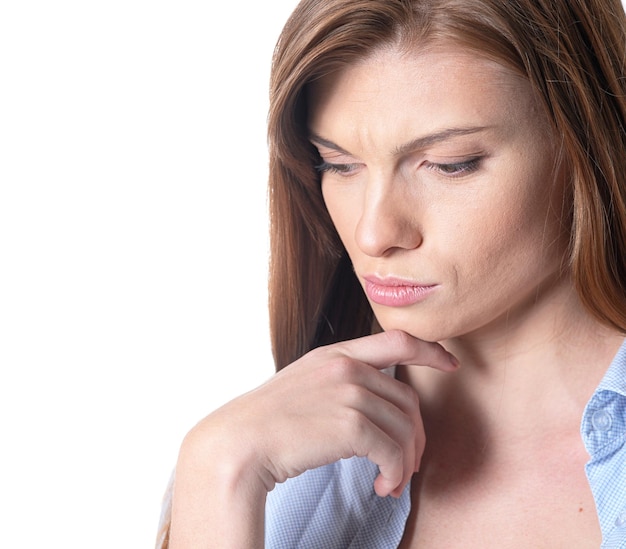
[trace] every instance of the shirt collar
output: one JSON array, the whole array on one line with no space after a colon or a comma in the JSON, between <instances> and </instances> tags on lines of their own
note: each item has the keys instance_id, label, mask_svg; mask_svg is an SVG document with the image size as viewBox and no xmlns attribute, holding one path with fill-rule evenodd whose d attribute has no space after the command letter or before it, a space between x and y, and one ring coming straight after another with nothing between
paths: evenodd
<instances>
[{"instance_id":1,"label":"shirt collar","mask_svg":"<svg viewBox=\"0 0 626 549\"><path fill-rule=\"evenodd\" d=\"M622 343L622 344L606 372L595 393L598 393L602 391L609 391L626 397L626 341Z\"/></svg>"},{"instance_id":2,"label":"shirt collar","mask_svg":"<svg viewBox=\"0 0 626 549\"><path fill-rule=\"evenodd\" d=\"M586 450L593 459L597 459L612 452L623 444L626 430L626 340L621 346L608 368L600 383L585 407L581 422L581 434Z\"/></svg>"}]
</instances>

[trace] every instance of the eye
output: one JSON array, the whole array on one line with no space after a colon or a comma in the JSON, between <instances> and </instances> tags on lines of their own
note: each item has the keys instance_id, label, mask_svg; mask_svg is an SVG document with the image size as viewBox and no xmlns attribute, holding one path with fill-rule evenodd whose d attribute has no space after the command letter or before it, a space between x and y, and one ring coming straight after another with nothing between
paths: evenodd
<instances>
[{"instance_id":1,"label":"eye","mask_svg":"<svg viewBox=\"0 0 626 549\"><path fill-rule=\"evenodd\" d=\"M471 174L479 168L482 158L480 157L475 157L470 159L459 162L449 163L435 163L427 162L426 164L429 169L447 177L460 177Z\"/></svg>"},{"instance_id":2,"label":"eye","mask_svg":"<svg viewBox=\"0 0 626 549\"><path fill-rule=\"evenodd\" d=\"M348 163L335 163L323 162L314 168L321 174L326 173L331 173L338 174L343 176L347 176L351 175L356 172L360 164Z\"/></svg>"}]
</instances>

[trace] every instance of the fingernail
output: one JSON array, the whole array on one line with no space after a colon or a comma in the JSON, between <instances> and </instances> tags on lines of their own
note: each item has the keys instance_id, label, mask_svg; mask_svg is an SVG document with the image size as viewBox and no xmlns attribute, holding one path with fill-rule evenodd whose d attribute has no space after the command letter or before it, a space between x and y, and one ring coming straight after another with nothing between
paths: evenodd
<instances>
[{"instance_id":1,"label":"fingernail","mask_svg":"<svg viewBox=\"0 0 626 549\"><path fill-rule=\"evenodd\" d=\"M450 354L449 355L450 361L455 368L459 368L460 367L460 363L456 357L454 355Z\"/></svg>"}]
</instances>

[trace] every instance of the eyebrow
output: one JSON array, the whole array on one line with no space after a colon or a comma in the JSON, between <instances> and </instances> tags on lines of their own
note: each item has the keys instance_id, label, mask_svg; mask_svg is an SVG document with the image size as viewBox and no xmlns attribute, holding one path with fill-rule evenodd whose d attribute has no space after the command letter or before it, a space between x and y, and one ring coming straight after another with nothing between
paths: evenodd
<instances>
[{"instance_id":1,"label":"eyebrow","mask_svg":"<svg viewBox=\"0 0 626 549\"><path fill-rule=\"evenodd\" d=\"M452 138L475 134L490 128L487 126L478 126L475 127L448 128L423 136L417 138L399 146L394 149L393 153L398 156L425 148ZM343 154L349 155L350 153L332 141L313 133L309 135L310 142L327 147Z\"/></svg>"},{"instance_id":2,"label":"eyebrow","mask_svg":"<svg viewBox=\"0 0 626 549\"><path fill-rule=\"evenodd\" d=\"M309 140L314 144L321 145L328 148L332 149L343 154L349 155L350 153L338 145L333 142L318 135L313 133L309 134Z\"/></svg>"}]
</instances>

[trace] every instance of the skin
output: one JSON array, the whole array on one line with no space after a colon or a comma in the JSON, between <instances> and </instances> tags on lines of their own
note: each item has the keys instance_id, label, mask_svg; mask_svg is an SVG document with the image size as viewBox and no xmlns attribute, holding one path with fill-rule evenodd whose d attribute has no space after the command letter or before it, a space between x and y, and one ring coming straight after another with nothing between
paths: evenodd
<instances>
[{"instance_id":1,"label":"skin","mask_svg":"<svg viewBox=\"0 0 626 549\"><path fill-rule=\"evenodd\" d=\"M501 330L507 315L509 323L528 314L563 274L562 261L567 244L567 220L561 219L563 185L554 175L556 149L534 101L528 83L487 60L478 62L475 55L437 50L416 57L386 51L315 87L310 129L326 168L322 178L323 195L331 217L353 263L357 275L364 287L367 274L438 285L425 301L406 307L387 307L372 303L377 319L385 329L400 328L423 340L440 341L476 332L488 333ZM437 135L435 142L411 144Z\"/></svg>"},{"instance_id":2,"label":"skin","mask_svg":"<svg viewBox=\"0 0 626 549\"><path fill-rule=\"evenodd\" d=\"M593 501L583 472L586 456L577 431L583 407L622 340L597 324L579 304L563 260L567 247L567 174L559 168L557 148L526 82L504 68L452 44L405 53L389 47L342 72L319 81L311 91L309 130L322 159L322 191L328 210L365 289L368 276L385 281L392 277L432 287L424 298L410 305L392 306L371 301L383 333L314 350L278 373L267 383L210 414L189 432L181 447L173 496L171 547L225 547L242 548L263 547L263 514L266 495L277 483L317 466L355 455L366 456L381 467L373 488L380 495L398 496L416 471L421 470L411 488L414 503L402 547L485 547L485 535L502 541L498 547L598 546L598 524L594 513L574 514L562 502L593 509ZM381 371L396 365L396 378ZM442 531L441 523L461 525ZM533 501L520 511L518 501Z\"/></svg>"},{"instance_id":3,"label":"skin","mask_svg":"<svg viewBox=\"0 0 626 549\"><path fill-rule=\"evenodd\" d=\"M375 482L375 490L380 496L399 495L417 467L425 442L416 393L407 385L380 371L398 364L421 364L446 372L454 371L457 367L451 356L438 344L422 342L400 331L392 331L314 350L284 369L261 387L232 401L203 420L188 434L182 445L177 466L173 497L171 547L263 548L264 497L276 484L315 467L355 455L366 456L380 466L381 473Z\"/></svg>"}]
</instances>

